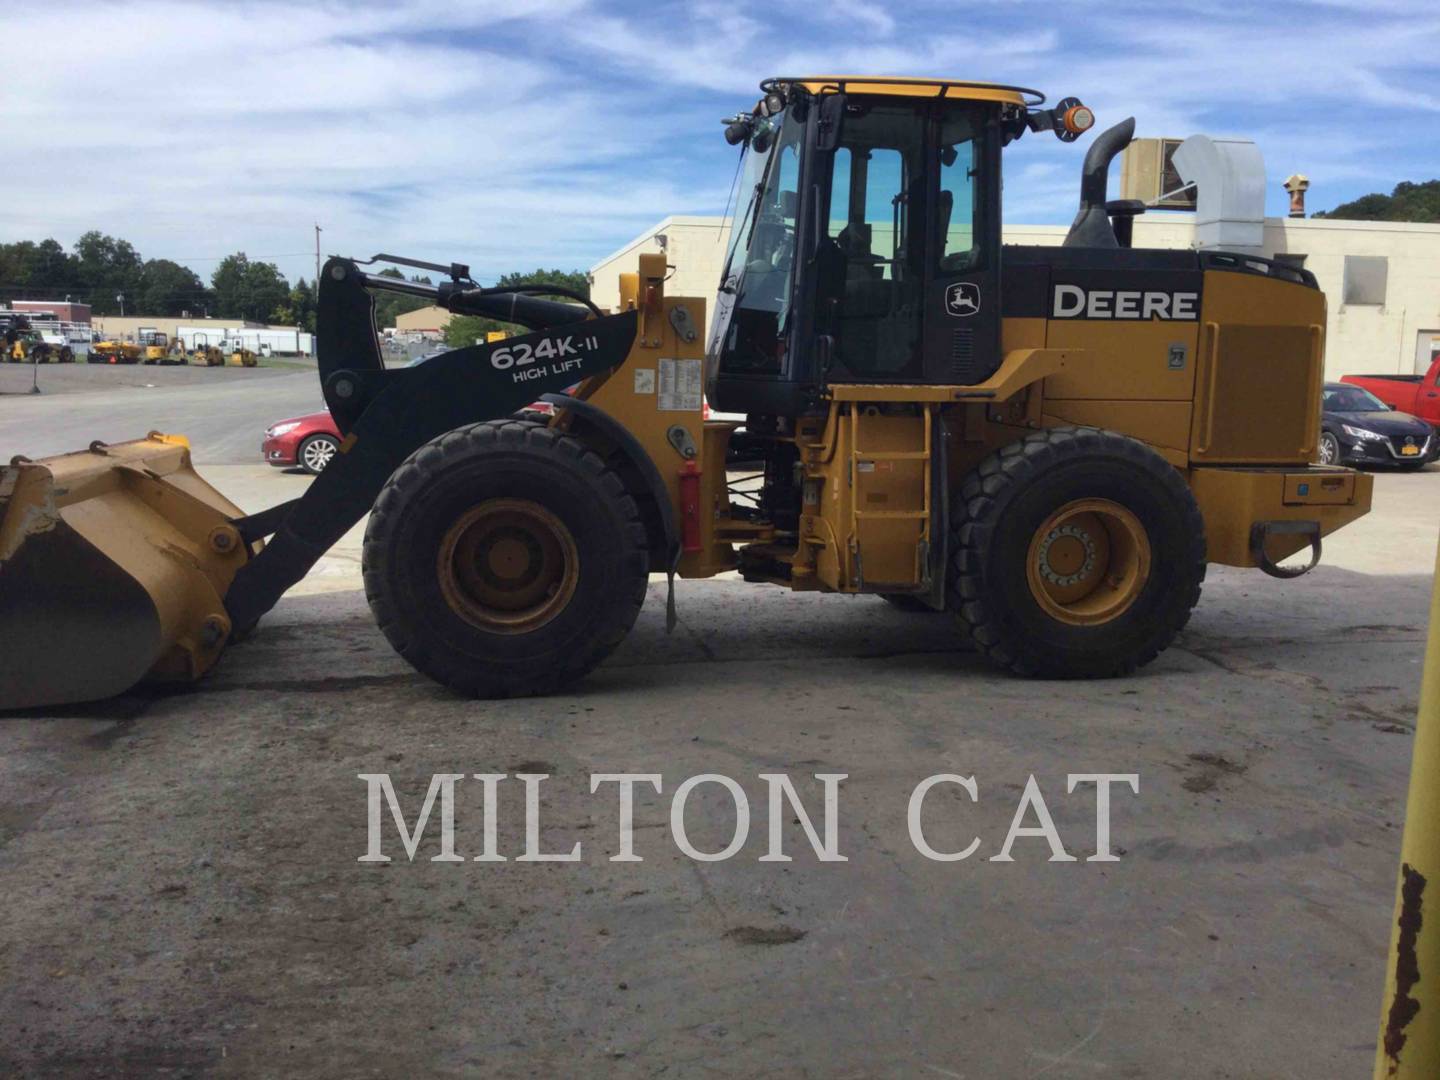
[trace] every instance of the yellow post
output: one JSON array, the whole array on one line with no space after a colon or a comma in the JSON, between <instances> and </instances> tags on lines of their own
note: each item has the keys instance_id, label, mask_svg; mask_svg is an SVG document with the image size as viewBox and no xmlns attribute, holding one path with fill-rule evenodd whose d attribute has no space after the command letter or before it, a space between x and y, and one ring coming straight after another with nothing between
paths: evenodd
<instances>
[{"instance_id":1,"label":"yellow post","mask_svg":"<svg viewBox=\"0 0 1440 1080\"><path fill-rule=\"evenodd\" d=\"M1396 901L1374 1073L1375 1080L1432 1080L1440 1075L1440 555L1437 551L1436 577L1430 614L1427 652L1415 733Z\"/></svg>"}]
</instances>

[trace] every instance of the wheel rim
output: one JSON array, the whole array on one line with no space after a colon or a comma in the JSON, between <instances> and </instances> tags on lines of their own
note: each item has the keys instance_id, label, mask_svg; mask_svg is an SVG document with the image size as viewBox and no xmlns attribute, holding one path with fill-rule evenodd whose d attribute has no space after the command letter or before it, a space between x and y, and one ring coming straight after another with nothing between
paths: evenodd
<instances>
[{"instance_id":1,"label":"wheel rim","mask_svg":"<svg viewBox=\"0 0 1440 1080\"><path fill-rule=\"evenodd\" d=\"M329 463L335 454L337 448L335 443L327 439L315 439L305 445L303 452L303 459L306 466L316 472L322 471Z\"/></svg>"},{"instance_id":2,"label":"wheel rim","mask_svg":"<svg viewBox=\"0 0 1440 1080\"><path fill-rule=\"evenodd\" d=\"M477 505L460 517L444 535L438 555L438 575L442 594L453 611L477 628L503 634L527 634L547 624L566 607L575 593L579 574L578 550L569 529L550 511L536 503L518 499L494 499Z\"/></svg>"},{"instance_id":3,"label":"wheel rim","mask_svg":"<svg viewBox=\"0 0 1440 1080\"><path fill-rule=\"evenodd\" d=\"M1333 436L1326 434L1322 436L1319 445L1319 456L1321 464L1333 464L1336 456L1336 446Z\"/></svg>"},{"instance_id":4,"label":"wheel rim","mask_svg":"<svg viewBox=\"0 0 1440 1080\"><path fill-rule=\"evenodd\" d=\"M1049 616L1069 625L1091 625L1113 621L1132 606L1149 577L1152 555L1149 539L1139 519L1125 507L1108 499L1082 499L1066 504L1050 516L1034 534L1027 555L1027 582L1036 601Z\"/></svg>"}]
</instances>

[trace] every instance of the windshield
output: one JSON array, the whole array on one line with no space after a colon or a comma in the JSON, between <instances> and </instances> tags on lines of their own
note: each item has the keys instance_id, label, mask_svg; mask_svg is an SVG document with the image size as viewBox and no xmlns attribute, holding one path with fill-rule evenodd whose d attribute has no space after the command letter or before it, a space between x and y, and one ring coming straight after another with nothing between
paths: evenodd
<instances>
[{"instance_id":1,"label":"windshield","mask_svg":"<svg viewBox=\"0 0 1440 1080\"><path fill-rule=\"evenodd\" d=\"M746 200L744 211L734 219L722 288L722 299L730 299L734 307L716 328L723 368L734 371L779 372L783 362L784 343L790 307L799 183L799 149L804 124L783 112L756 122L747 153L738 199Z\"/></svg>"},{"instance_id":2,"label":"windshield","mask_svg":"<svg viewBox=\"0 0 1440 1080\"><path fill-rule=\"evenodd\" d=\"M1366 412L1387 411L1388 407L1371 393L1357 386L1346 385L1339 387L1325 389L1323 395L1323 408L1329 411L1340 412Z\"/></svg>"}]
</instances>

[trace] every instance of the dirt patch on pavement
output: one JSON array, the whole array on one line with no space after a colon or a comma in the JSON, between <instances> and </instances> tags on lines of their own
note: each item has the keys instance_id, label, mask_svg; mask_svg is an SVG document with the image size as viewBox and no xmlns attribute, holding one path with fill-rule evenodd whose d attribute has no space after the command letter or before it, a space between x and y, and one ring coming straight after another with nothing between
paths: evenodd
<instances>
[{"instance_id":1,"label":"dirt patch on pavement","mask_svg":"<svg viewBox=\"0 0 1440 1080\"><path fill-rule=\"evenodd\" d=\"M724 937L739 944L771 946L798 942L806 936L806 931L786 926L770 927L740 926L726 931Z\"/></svg>"},{"instance_id":2,"label":"dirt patch on pavement","mask_svg":"<svg viewBox=\"0 0 1440 1080\"><path fill-rule=\"evenodd\" d=\"M1240 775L1246 771L1247 766L1231 761L1222 755L1202 752L1187 755L1193 771L1182 783L1185 790L1195 793L1204 793L1214 789L1222 777Z\"/></svg>"}]
</instances>

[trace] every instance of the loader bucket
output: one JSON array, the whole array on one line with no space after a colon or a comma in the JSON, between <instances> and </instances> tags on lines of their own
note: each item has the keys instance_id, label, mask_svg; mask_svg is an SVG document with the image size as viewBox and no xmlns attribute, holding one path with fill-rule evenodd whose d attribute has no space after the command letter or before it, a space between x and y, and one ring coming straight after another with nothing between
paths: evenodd
<instances>
[{"instance_id":1,"label":"loader bucket","mask_svg":"<svg viewBox=\"0 0 1440 1080\"><path fill-rule=\"evenodd\" d=\"M0 471L0 710L96 700L121 693L143 680L184 681L200 677L219 657L231 629L221 597L250 552L230 520L243 513L193 472L186 440L153 432L147 438L34 461L18 457Z\"/></svg>"}]
</instances>

